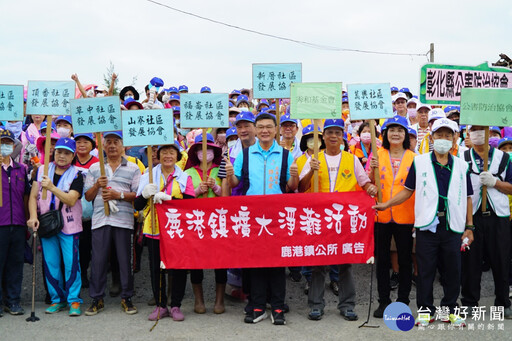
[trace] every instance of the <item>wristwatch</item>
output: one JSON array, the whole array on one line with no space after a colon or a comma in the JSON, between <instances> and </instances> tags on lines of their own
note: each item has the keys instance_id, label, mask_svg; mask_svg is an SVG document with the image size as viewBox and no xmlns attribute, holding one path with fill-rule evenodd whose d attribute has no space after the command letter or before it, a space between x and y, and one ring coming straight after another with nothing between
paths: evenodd
<instances>
[{"instance_id":1,"label":"wristwatch","mask_svg":"<svg viewBox=\"0 0 512 341\"><path fill-rule=\"evenodd\" d=\"M120 199L123 200L124 200L125 196L124 197L124 192L120 192Z\"/></svg>"}]
</instances>

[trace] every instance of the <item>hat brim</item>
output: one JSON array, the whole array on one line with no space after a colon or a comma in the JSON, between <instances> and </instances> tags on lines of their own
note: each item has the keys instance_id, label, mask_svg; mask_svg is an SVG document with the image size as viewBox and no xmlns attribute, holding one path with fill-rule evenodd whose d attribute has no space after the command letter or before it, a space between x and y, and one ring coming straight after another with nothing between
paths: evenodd
<instances>
[{"instance_id":1,"label":"hat brim","mask_svg":"<svg viewBox=\"0 0 512 341\"><path fill-rule=\"evenodd\" d=\"M69 147L65 146L57 146L56 145L55 150L58 149L64 149L69 151L73 153L73 155L76 151Z\"/></svg>"},{"instance_id":2,"label":"hat brim","mask_svg":"<svg viewBox=\"0 0 512 341\"><path fill-rule=\"evenodd\" d=\"M201 163L198 158L197 155L197 150L201 148L202 148L202 142L198 142L200 143L195 143L189 148L188 155L188 159L186 164L185 169L195 166ZM219 165L221 165L220 164L222 160L222 148L215 144L210 142L207 142L207 146L212 148L214 151L214 158L212 162L212 164Z\"/></svg>"},{"instance_id":3,"label":"hat brim","mask_svg":"<svg viewBox=\"0 0 512 341\"><path fill-rule=\"evenodd\" d=\"M312 132L302 136L300 141L300 145L299 145L302 152L304 152L308 149L307 145L307 141L309 138L314 136L314 134ZM323 134L320 132L318 132L319 139L321 142L321 144L319 148L321 150L326 148L325 142L322 137L323 137Z\"/></svg>"},{"instance_id":4,"label":"hat brim","mask_svg":"<svg viewBox=\"0 0 512 341\"><path fill-rule=\"evenodd\" d=\"M126 86L120 91L119 96L122 101L124 101L124 98L126 94L128 91L132 91L134 94L134 99L138 101L140 97L140 96L137 90L132 86Z\"/></svg>"},{"instance_id":5,"label":"hat brim","mask_svg":"<svg viewBox=\"0 0 512 341\"><path fill-rule=\"evenodd\" d=\"M129 110L130 110L130 107L134 105L135 105L140 109L138 110L143 110L143 106L140 102L136 101L132 101L134 102L129 103L127 107L125 108Z\"/></svg>"}]
</instances>

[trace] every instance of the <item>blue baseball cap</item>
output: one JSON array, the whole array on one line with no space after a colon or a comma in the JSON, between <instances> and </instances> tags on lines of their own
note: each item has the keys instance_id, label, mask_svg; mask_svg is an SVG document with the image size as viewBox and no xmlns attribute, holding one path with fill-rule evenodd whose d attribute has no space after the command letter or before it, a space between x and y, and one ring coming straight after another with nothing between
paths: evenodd
<instances>
[{"instance_id":1,"label":"blue baseball cap","mask_svg":"<svg viewBox=\"0 0 512 341\"><path fill-rule=\"evenodd\" d=\"M234 89L234 91L233 89L229 95L230 99L233 95L239 95L242 93L238 90Z\"/></svg>"},{"instance_id":2,"label":"blue baseball cap","mask_svg":"<svg viewBox=\"0 0 512 341\"><path fill-rule=\"evenodd\" d=\"M408 123L406 118L398 115L396 115L392 118L390 118L385 121L382 127L382 130L389 128L389 126L394 125L398 125L404 127L405 130L408 131Z\"/></svg>"},{"instance_id":3,"label":"blue baseball cap","mask_svg":"<svg viewBox=\"0 0 512 341\"><path fill-rule=\"evenodd\" d=\"M0 131L0 139L6 138L11 140L11 141L15 142L15 137L13 133L9 130L3 129L5 130Z\"/></svg>"},{"instance_id":4,"label":"blue baseball cap","mask_svg":"<svg viewBox=\"0 0 512 341\"><path fill-rule=\"evenodd\" d=\"M255 118L253 113L249 111L243 111L236 116L235 126L238 122L242 121L246 121L250 122L255 123Z\"/></svg>"},{"instance_id":5,"label":"blue baseball cap","mask_svg":"<svg viewBox=\"0 0 512 341\"><path fill-rule=\"evenodd\" d=\"M343 96L342 99L342 103L348 103L348 96Z\"/></svg>"},{"instance_id":6,"label":"blue baseball cap","mask_svg":"<svg viewBox=\"0 0 512 341\"><path fill-rule=\"evenodd\" d=\"M497 132L501 135L500 136L502 135L501 130L499 127L495 126L492 126L488 128L490 129L488 130Z\"/></svg>"},{"instance_id":7,"label":"blue baseball cap","mask_svg":"<svg viewBox=\"0 0 512 341\"><path fill-rule=\"evenodd\" d=\"M56 142L55 149L65 149L73 153L77 152L76 151L76 141L70 138L64 137L65 138L61 138Z\"/></svg>"},{"instance_id":8,"label":"blue baseball cap","mask_svg":"<svg viewBox=\"0 0 512 341\"><path fill-rule=\"evenodd\" d=\"M170 87L168 90L168 92L172 94L176 94L178 93L178 89L175 87Z\"/></svg>"},{"instance_id":9,"label":"blue baseball cap","mask_svg":"<svg viewBox=\"0 0 512 341\"><path fill-rule=\"evenodd\" d=\"M415 135L413 136L417 137L417 133L416 129L413 128L409 126L408 129L408 134L411 135Z\"/></svg>"},{"instance_id":10,"label":"blue baseball cap","mask_svg":"<svg viewBox=\"0 0 512 341\"><path fill-rule=\"evenodd\" d=\"M295 123L298 127L298 120L296 119L292 119L289 114L284 114L280 119L280 125L281 125L286 122L290 122Z\"/></svg>"},{"instance_id":11,"label":"blue baseball cap","mask_svg":"<svg viewBox=\"0 0 512 341\"><path fill-rule=\"evenodd\" d=\"M185 85L180 85L178 88L178 92L180 92L184 91L188 92L188 87Z\"/></svg>"},{"instance_id":12,"label":"blue baseball cap","mask_svg":"<svg viewBox=\"0 0 512 341\"><path fill-rule=\"evenodd\" d=\"M500 148L505 145L510 143L511 145L512 143L512 138L510 137L506 137L501 139L500 139L498 143L498 148Z\"/></svg>"},{"instance_id":13,"label":"blue baseball cap","mask_svg":"<svg viewBox=\"0 0 512 341\"><path fill-rule=\"evenodd\" d=\"M71 125L72 125L72 121L71 116L65 115L61 115L56 118L55 123L56 123L60 121L65 121Z\"/></svg>"},{"instance_id":14,"label":"blue baseball cap","mask_svg":"<svg viewBox=\"0 0 512 341\"><path fill-rule=\"evenodd\" d=\"M83 137L84 137L88 139L92 142L93 148L94 150L96 147L96 145L93 134L91 133L82 133L80 134L75 134L74 136L75 142L78 138Z\"/></svg>"},{"instance_id":15,"label":"blue baseball cap","mask_svg":"<svg viewBox=\"0 0 512 341\"><path fill-rule=\"evenodd\" d=\"M123 104L126 109L129 109L132 105L136 105L141 111L143 109L143 105L139 102L132 98L127 98L129 99L125 100Z\"/></svg>"},{"instance_id":16,"label":"blue baseball cap","mask_svg":"<svg viewBox=\"0 0 512 341\"><path fill-rule=\"evenodd\" d=\"M234 106L233 102L229 101L228 102L228 107L231 108Z\"/></svg>"},{"instance_id":17,"label":"blue baseball cap","mask_svg":"<svg viewBox=\"0 0 512 341\"><path fill-rule=\"evenodd\" d=\"M164 85L164 81L160 78L156 77L154 77L150 80L149 84L149 88L154 87L159 88L163 86Z\"/></svg>"},{"instance_id":18,"label":"blue baseball cap","mask_svg":"<svg viewBox=\"0 0 512 341\"><path fill-rule=\"evenodd\" d=\"M270 113L270 112L274 112L274 113L276 112L276 108L275 104L273 104L269 106L266 111Z\"/></svg>"},{"instance_id":19,"label":"blue baseball cap","mask_svg":"<svg viewBox=\"0 0 512 341\"><path fill-rule=\"evenodd\" d=\"M123 138L122 131L112 131L108 132L104 132L103 135L104 138L107 138L107 136L115 136L121 139Z\"/></svg>"},{"instance_id":20,"label":"blue baseball cap","mask_svg":"<svg viewBox=\"0 0 512 341\"><path fill-rule=\"evenodd\" d=\"M207 86L203 86L200 91L200 93L211 93L211 88Z\"/></svg>"},{"instance_id":21,"label":"blue baseball cap","mask_svg":"<svg viewBox=\"0 0 512 341\"><path fill-rule=\"evenodd\" d=\"M239 95L237 99L236 105L238 106L239 104L244 103L245 103L249 104L249 100L247 96L243 95Z\"/></svg>"},{"instance_id":22,"label":"blue baseball cap","mask_svg":"<svg viewBox=\"0 0 512 341\"><path fill-rule=\"evenodd\" d=\"M333 127L337 127L342 129L343 130L344 130L344 126L345 124L343 120L344 119L338 118L340 119L326 119L324 123L324 129L323 127L324 133L326 129Z\"/></svg>"},{"instance_id":23,"label":"blue baseball cap","mask_svg":"<svg viewBox=\"0 0 512 341\"><path fill-rule=\"evenodd\" d=\"M180 106L174 106L172 107L173 113L173 114L178 113L179 115L180 111Z\"/></svg>"},{"instance_id":24,"label":"blue baseball cap","mask_svg":"<svg viewBox=\"0 0 512 341\"><path fill-rule=\"evenodd\" d=\"M407 98L410 98L412 97L412 92L406 87L402 88L398 91L405 94L409 97Z\"/></svg>"},{"instance_id":25,"label":"blue baseball cap","mask_svg":"<svg viewBox=\"0 0 512 341\"><path fill-rule=\"evenodd\" d=\"M229 128L226 132L226 139L227 139L232 136L236 136L237 135L237 131L236 127L233 127Z\"/></svg>"},{"instance_id":26,"label":"blue baseball cap","mask_svg":"<svg viewBox=\"0 0 512 341\"><path fill-rule=\"evenodd\" d=\"M256 107L257 110L259 111L261 107L261 106L266 105L268 108L269 104L268 101L266 99L262 99L258 105Z\"/></svg>"},{"instance_id":27,"label":"blue baseball cap","mask_svg":"<svg viewBox=\"0 0 512 341\"><path fill-rule=\"evenodd\" d=\"M46 129L47 127L47 122L46 120L42 122L40 126L40 131L39 129L40 133L42 129ZM56 130L56 126L55 122L52 122L51 125L52 130Z\"/></svg>"},{"instance_id":28,"label":"blue baseball cap","mask_svg":"<svg viewBox=\"0 0 512 341\"><path fill-rule=\"evenodd\" d=\"M303 136L314 133L314 126L315 125L311 124L303 128L302 133ZM317 129L320 135L322 135L322 131L319 125L317 128Z\"/></svg>"},{"instance_id":29,"label":"blue baseball cap","mask_svg":"<svg viewBox=\"0 0 512 341\"><path fill-rule=\"evenodd\" d=\"M170 94L169 102L173 100L175 100L179 102L180 102L180 96L177 94L172 94L171 96Z\"/></svg>"},{"instance_id":30,"label":"blue baseball cap","mask_svg":"<svg viewBox=\"0 0 512 341\"><path fill-rule=\"evenodd\" d=\"M399 90L396 86L392 86L390 89L391 92L396 91L398 92Z\"/></svg>"},{"instance_id":31,"label":"blue baseball cap","mask_svg":"<svg viewBox=\"0 0 512 341\"><path fill-rule=\"evenodd\" d=\"M206 139L208 143L209 142L214 143L214 139L212 135L210 133L206 133L207 137ZM194 140L195 143L201 143L202 141L202 135L204 134L199 134L201 135L196 136Z\"/></svg>"}]
</instances>

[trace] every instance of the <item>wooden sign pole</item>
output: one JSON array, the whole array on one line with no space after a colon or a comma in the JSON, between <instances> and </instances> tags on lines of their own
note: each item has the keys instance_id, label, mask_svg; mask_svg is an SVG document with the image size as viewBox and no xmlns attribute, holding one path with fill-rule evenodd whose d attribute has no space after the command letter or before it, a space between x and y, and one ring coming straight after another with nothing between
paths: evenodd
<instances>
[{"instance_id":1,"label":"wooden sign pole","mask_svg":"<svg viewBox=\"0 0 512 341\"><path fill-rule=\"evenodd\" d=\"M207 164L207 129L203 127L202 132L202 155L203 157L201 166L203 173L203 181L206 182L208 177L207 172L208 171ZM203 194L203 198L207 198L208 194L208 190L207 192Z\"/></svg>"},{"instance_id":2,"label":"wooden sign pole","mask_svg":"<svg viewBox=\"0 0 512 341\"><path fill-rule=\"evenodd\" d=\"M48 172L49 166L51 141L52 123L52 115L47 115L47 119L46 136L45 143L44 170L44 176L48 176ZM47 189L43 189L42 195L42 199L45 200L47 199Z\"/></svg>"},{"instance_id":3,"label":"wooden sign pole","mask_svg":"<svg viewBox=\"0 0 512 341\"><path fill-rule=\"evenodd\" d=\"M0 165L2 168L1 170L0 168L0 207L3 206L3 194L2 181L3 165L3 155L2 157L2 165ZM0 140L0 150L1 148L1 138Z\"/></svg>"},{"instance_id":4,"label":"wooden sign pole","mask_svg":"<svg viewBox=\"0 0 512 341\"><path fill-rule=\"evenodd\" d=\"M318 160L319 148L318 133L318 129L320 120L319 119L315 119L313 120L314 124L314 157L317 161ZM318 170L314 170L313 181L313 191L314 193L318 193L319 187L319 179Z\"/></svg>"},{"instance_id":5,"label":"wooden sign pole","mask_svg":"<svg viewBox=\"0 0 512 341\"><path fill-rule=\"evenodd\" d=\"M96 135L97 144L98 150L98 154L100 165L100 174L101 176L105 176L104 158L103 151L102 138L101 133L97 132ZM108 216L110 215L109 207L108 202L104 202L104 207L105 215Z\"/></svg>"},{"instance_id":6,"label":"wooden sign pole","mask_svg":"<svg viewBox=\"0 0 512 341\"><path fill-rule=\"evenodd\" d=\"M152 161L153 155L152 146L147 146L148 164L149 179L149 183L153 183L153 159ZM154 203L153 197L152 196L149 200L151 225L153 233L154 235L155 224ZM156 180L159 182L160 178ZM159 183L157 185L159 188Z\"/></svg>"},{"instance_id":7,"label":"wooden sign pole","mask_svg":"<svg viewBox=\"0 0 512 341\"><path fill-rule=\"evenodd\" d=\"M369 119L370 123L371 143L371 147L373 156L377 158L376 133L375 135L375 120L373 119ZM379 167L377 167L372 171L374 171L374 175L375 183L377 187L378 191L378 203L382 202L382 195L380 177ZM370 160L366 161L370 163Z\"/></svg>"},{"instance_id":8,"label":"wooden sign pole","mask_svg":"<svg viewBox=\"0 0 512 341\"><path fill-rule=\"evenodd\" d=\"M276 139L277 142L280 143L280 110L279 99L276 98L275 100L276 112L276 122L277 126Z\"/></svg>"},{"instance_id":9,"label":"wooden sign pole","mask_svg":"<svg viewBox=\"0 0 512 341\"><path fill-rule=\"evenodd\" d=\"M485 126L485 134L484 151L483 160L484 164L483 165L483 169L484 171L488 171L488 165L489 143L489 126ZM482 186L482 212L488 212L487 209L487 186Z\"/></svg>"}]
</instances>

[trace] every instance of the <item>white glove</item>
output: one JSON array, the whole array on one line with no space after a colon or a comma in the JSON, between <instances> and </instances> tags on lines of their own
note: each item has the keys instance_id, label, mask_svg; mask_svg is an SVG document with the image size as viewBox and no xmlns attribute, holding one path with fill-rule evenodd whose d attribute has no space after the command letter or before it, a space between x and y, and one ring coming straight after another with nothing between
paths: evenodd
<instances>
[{"instance_id":1,"label":"white glove","mask_svg":"<svg viewBox=\"0 0 512 341\"><path fill-rule=\"evenodd\" d=\"M162 102L164 103L168 103L170 98L170 95L166 94L162 96Z\"/></svg>"},{"instance_id":2,"label":"white glove","mask_svg":"<svg viewBox=\"0 0 512 341\"><path fill-rule=\"evenodd\" d=\"M146 103L142 103L144 111L145 110L151 110L153 108L153 104L151 104L147 102Z\"/></svg>"},{"instance_id":3,"label":"white glove","mask_svg":"<svg viewBox=\"0 0 512 341\"><path fill-rule=\"evenodd\" d=\"M115 213L119 212L119 208L117 206L117 202L118 204L117 200L110 200L109 202L108 200L109 208L111 213Z\"/></svg>"},{"instance_id":4,"label":"white glove","mask_svg":"<svg viewBox=\"0 0 512 341\"><path fill-rule=\"evenodd\" d=\"M144 189L143 187L142 196L146 199L147 199L159 192L157 185L152 183L148 183L150 184L145 185Z\"/></svg>"},{"instance_id":5,"label":"white glove","mask_svg":"<svg viewBox=\"0 0 512 341\"><path fill-rule=\"evenodd\" d=\"M497 181L497 178L493 176L490 172L486 171L482 172L481 172L479 176L481 184L490 187L494 187Z\"/></svg>"},{"instance_id":6,"label":"white glove","mask_svg":"<svg viewBox=\"0 0 512 341\"><path fill-rule=\"evenodd\" d=\"M153 199L155 204L160 204L164 201L167 201L172 199L172 196L167 194L163 192L159 192L154 195L154 199Z\"/></svg>"}]
</instances>

